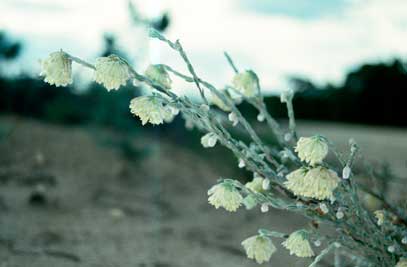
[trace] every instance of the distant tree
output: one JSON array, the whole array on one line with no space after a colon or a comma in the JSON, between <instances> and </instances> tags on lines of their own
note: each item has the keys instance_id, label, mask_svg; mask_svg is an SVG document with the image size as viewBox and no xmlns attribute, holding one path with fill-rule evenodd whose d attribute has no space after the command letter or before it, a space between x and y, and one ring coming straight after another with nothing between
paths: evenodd
<instances>
[{"instance_id":1,"label":"distant tree","mask_svg":"<svg viewBox=\"0 0 407 267\"><path fill-rule=\"evenodd\" d=\"M20 42L14 41L11 40L4 31L0 31L0 61L5 60L12 60L18 57L20 53L22 48L22 44Z\"/></svg>"},{"instance_id":2,"label":"distant tree","mask_svg":"<svg viewBox=\"0 0 407 267\"><path fill-rule=\"evenodd\" d=\"M131 18L135 24L140 24L145 25L149 27L152 27L158 31L163 32L167 29L170 24L170 16L168 12L164 12L163 14L158 17L150 19L151 18L145 18L139 11L132 1L130 0L129 3L129 11Z\"/></svg>"},{"instance_id":3,"label":"distant tree","mask_svg":"<svg viewBox=\"0 0 407 267\"><path fill-rule=\"evenodd\" d=\"M119 48L117 44L116 38L113 34L109 33L107 33L103 36L104 46L104 47L101 53L101 56L105 57L111 55L111 54L115 54L119 56L128 60L128 56L126 54L123 50L124 49Z\"/></svg>"}]
</instances>

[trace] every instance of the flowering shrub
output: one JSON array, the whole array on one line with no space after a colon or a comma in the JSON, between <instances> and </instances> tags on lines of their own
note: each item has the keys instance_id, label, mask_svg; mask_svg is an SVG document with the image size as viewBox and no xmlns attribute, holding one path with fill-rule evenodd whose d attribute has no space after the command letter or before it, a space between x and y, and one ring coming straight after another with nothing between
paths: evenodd
<instances>
[{"instance_id":1,"label":"flowering shrub","mask_svg":"<svg viewBox=\"0 0 407 267\"><path fill-rule=\"evenodd\" d=\"M172 121L180 110L188 128L195 127L205 133L200 140L203 147L210 148L220 144L229 149L236 157L239 168L245 168L253 173L253 180L245 184L233 179L223 178L208 191L208 202L216 208L223 208L228 211L233 212L243 206L248 210L259 206L262 212L268 212L270 206L276 209L286 210L304 215L312 221L309 228L297 230L290 234L260 229L257 234L243 241L242 245L248 257L259 263L270 261L276 249L273 243L276 239L282 240L282 244L293 256L313 258L310 266L314 266L331 252L348 258L357 266L406 266L407 250L407 218L406 211L388 202L381 194L376 194L356 182L353 167L358 150L358 145L350 139L350 152L347 158L340 154L327 139L319 135L308 137L297 137L294 113L292 104L293 92L288 90L281 95L281 102L286 104L289 121L289 127L285 132L269 113L264 103L259 80L256 74L251 70L241 71L237 69L229 55L225 53L226 58L235 73L231 83L221 91L210 83L198 77L179 41L172 42L154 30L150 30L150 36L160 40L179 53L188 68L189 74L183 74L164 64L149 66L143 75L132 68L127 62L115 55L96 59L97 64L93 65L62 51L53 53L41 64L45 81L56 86L70 84L72 62L93 69L95 73L95 81L104 85L107 90L116 89L130 80L136 80L144 83L151 88L151 94L134 98L130 103L130 112L139 117L143 123L159 124ZM259 113L257 119L268 126L277 143L272 146L265 143L259 136L253 127L240 112L237 106L243 100L252 105ZM189 83L194 84L200 93L201 101L194 101L186 96L180 97L171 91L171 75L177 76ZM385 209L373 213L366 209L358 195L363 191L384 205ZM236 139L231 132L231 127L240 127L250 138L249 142ZM336 229L328 235L318 231L319 224L326 224ZM325 160L330 152L339 164L333 164ZM325 248L316 255L317 248L323 244ZM339 260L334 266L341 266Z\"/></svg>"}]
</instances>

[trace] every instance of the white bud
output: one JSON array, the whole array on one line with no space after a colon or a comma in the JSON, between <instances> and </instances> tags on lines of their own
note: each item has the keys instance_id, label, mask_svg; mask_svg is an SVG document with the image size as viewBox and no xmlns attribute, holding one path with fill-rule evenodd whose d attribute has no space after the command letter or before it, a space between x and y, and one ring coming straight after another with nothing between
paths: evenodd
<instances>
[{"instance_id":1,"label":"white bud","mask_svg":"<svg viewBox=\"0 0 407 267\"><path fill-rule=\"evenodd\" d=\"M270 188L270 180L267 178L263 180L262 185L263 190L269 190Z\"/></svg>"},{"instance_id":2,"label":"white bud","mask_svg":"<svg viewBox=\"0 0 407 267\"><path fill-rule=\"evenodd\" d=\"M388 252L393 253L395 252L395 247L396 246L392 245L387 248Z\"/></svg>"},{"instance_id":3,"label":"white bud","mask_svg":"<svg viewBox=\"0 0 407 267\"><path fill-rule=\"evenodd\" d=\"M285 150L283 150L279 152L279 154L282 160L287 160L289 157L289 155L287 151Z\"/></svg>"},{"instance_id":4,"label":"white bud","mask_svg":"<svg viewBox=\"0 0 407 267\"><path fill-rule=\"evenodd\" d=\"M348 179L350 176L351 170L349 166L345 166L343 169L342 174L342 178L344 179Z\"/></svg>"},{"instance_id":5,"label":"white bud","mask_svg":"<svg viewBox=\"0 0 407 267\"><path fill-rule=\"evenodd\" d=\"M209 106L205 104L201 104L200 107L201 110L207 112L211 109L210 108Z\"/></svg>"},{"instance_id":6,"label":"white bud","mask_svg":"<svg viewBox=\"0 0 407 267\"><path fill-rule=\"evenodd\" d=\"M292 138L292 137L291 133L286 133L284 136L284 140L287 142L289 142Z\"/></svg>"},{"instance_id":7,"label":"white bud","mask_svg":"<svg viewBox=\"0 0 407 267\"><path fill-rule=\"evenodd\" d=\"M341 219L344 217L344 213L340 210L336 212L336 218L340 220Z\"/></svg>"},{"instance_id":8,"label":"white bud","mask_svg":"<svg viewBox=\"0 0 407 267\"><path fill-rule=\"evenodd\" d=\"M239 159L238 167L240 168L244 168L246 165L244 160L243 159Z\"/></svg>"},{"instance_id":9,"label":"white bud","mask_svg":"<svg viewBox=\"0 0 407 267\"><path fill-rule=\"evenodd\" d=\"M297 208L301 208L305 205L301 202L296 202L296 206Z\"/></svg>"},{"instance_id":10,"label":"white bud","mask_svg":"<svg viewBox=\"0 0 407 267\"><path fill-rule=\"evenodd\" d=\"M314 240L314 245L317 247L321 246L321 241L320 240L316 240L315 242Z\"/></svg>"},{"instance_id":11,"label":"white bud","mask_svg":"<svg viewBox=\"0 0 407 267\"><path fill-rule=\"evenodd\" d=\"M239 122L237 115L233 112L229 113L228 117L229 121L231 121L233 126L236 126Z\"/></svg>"},{"instance_id":12,"label":"white bud","mask_svg":"<svg viewBox=\"0 0 407 267\"><path fill-rule=\"evenodd\" d=\"M257 116L257 120L260 122L263 122L265 120L265 116L261 113L260 112Z\"/></svg>"},{"instance_id":13,"label":"white bud","mask_svg":"<svg viewBox=\"0 0 407 267\"><path fill-rule=\"evenodd\" d=\"M319 208L320 206L321 211L325 214L327 214L329 211L329 209L325 203L320 203Z\"/></svg>"},{"instance_id":14,"label":"white bud","mask_svg":"<svg viewBox=\"0 0 407 267\"><path fill-rule=\"evenodd\" d=\"M216 145L218 138L216 134L214 133L208 133L201 138L201 143L205 148L214 147Z\"/></svg>"},{"instance_id":15,"label":"white bud","mask_svg":"<svg viewBox=\"0 0 407 267\"><path fill-rule=\"evenodd\" d=\"M261 207L261 212L265 213L269 211L269 207L268 204L262 204Z\"/></svg>"},{"instance_id":16,"label":"white bud","mask_svg":"<svg viewBox=\"0 0 407 267\"><path fill-rule=\"evenodd\" d=\"M256 172L254 172L253 175L253 179L260 178L262 178L262 176L261 176Z\"/></svg>"},{"instance_id":17,"label":"white bud","mask_svg":"<svg viewBox=\"0 0 407 267\"><path fill-rule=\"evenodd\" d=\"M401 241L403 245L404 244L407 244L407 236L406 236L404 237L403 237Z\"/></svg>"}]
</instances>

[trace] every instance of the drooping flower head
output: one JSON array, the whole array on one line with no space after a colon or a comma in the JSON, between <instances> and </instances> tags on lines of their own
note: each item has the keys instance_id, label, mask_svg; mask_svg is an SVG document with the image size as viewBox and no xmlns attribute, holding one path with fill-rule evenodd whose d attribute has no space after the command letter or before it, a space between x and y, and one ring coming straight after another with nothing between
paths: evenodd
<instances>
[{"instance_id":1,"label":"drooping flower head","mask_svg":"<svg viewBox=\"0 0 407 267\"><path fill-rule=\"evenodd\" d=\"M109 91L114 89L118 90L120 86L125 85L130 76L129 68L126 62L125 62L119 57L115 55L111 55L107 57L101 57L96 59L95 68L94 78L96 82L103 85Z\"/></svg>"},{"instance_id":2,"label":"drooping flower head","mask_svg":"<svg viewBox=\"0 0 407 267\"><path fill-rule=\"evenodd\" d=\"M208 202L216 208L222 207L228 211L233 212L237 210L242 204L243 198L236 188L232 185L228 183L222 182L224 183L217 184L208 190Z\"/></svg>"},{"instance_id":3,"label":"drooping flower head","mask_svg":"<svg viewBox=\"0 0 407 267\"><path fill-rule=\"evenodd\" d=\"M257 177L252 180L252 181L245 184L246 188L248 188L253 191L255 192L259 192L260 193L264 192L263 185L263 181L264 179L260 177Z\"/></svg>"},{"instance_id":4,"label":"drooping flower head","mask_svg":"<svg viewBox=\"0 0 407 267\"><path fill-rule=\"evenodd\" d=\"M173 115L170 108L164 105L160 100L153 96L141 96L135 98L131 100L130 105L130 111L141 119L143 126L148 122L156 125L161 124L165 121L170 119Z\"/></svg>"},{"instance_id":5,"label":"drooping flower head","mask_svg":"<svg viewBox=\"0 0 407 267\"><path fill-rule=\"evenodd\" d=\"M401 258L397 263L395 267L407 267L407 258Z\"/></svg>"},{"instance_id":6,"label":"drooping flower head","mask_svg":"<svg viewBox=\"0 0 407 267\"><path fill-rule=\"evenodd\" d=\"M305 190L306 184L305 178L308 171L309 170L305 168L301 168L294 171L293 171L286 176L287 180L287 181L283 182L287 189L291 190L295 195L301 195L301 193Z\"/></svg>"},{"instance_id":7,"label":"drooping flower head","mask_svg":"<svg viewBox=\"0 0 407 267\"><path fill-rule=\"evenodd\" d=\"M333 192L339 184L339 178L335 172L331 170L324 167L317 167L312 169L308 170L304 168L299 169L290 173L287 177L287 181L284 183L287 188L292 191L295 195L314 198L320 200L331 199L333 196Z\"/></svg>"},{"instance_id":8,"label":"drooping flower head","mask_svg":"<svg viewBox=\"0 0 407 267\"><path fill-rule=\"evenodd\" d=\"M320 136L313 136L311 137L301 137L298 141L295 150L297 152L300 159L308 163L312 166L322 163L323 159L327 156L328 152L328 145L324 139Z\"/></svg>"},{"instance_id":9,"label":"drooping flower head","mask_svg":"<svg viewBox=\"0 0 407 267\"><path fill-rule=\"evenodd\" d=\"M65 52L61 51L51 53L47 59L41 61L41 71L40 75L44 77L44 81L52 85L58 86L66 86L72 83L72 61Z\"/></svg>"},{"instance_id":10,"label":"drooping flower head","mask_svg":"<svg viewBox=\"0 0 407 267\"><path fill-rule=\"evenodd\" d=\"M169 75L167 71L165 70L163 66L159 65L149 65L145 72L145 76L165 89L169 90L171 87L172 80L171 80Z\"/></svg>"},{"instance_id":11,"label":"drooping flower head","mask_svg":"<svg viewBox=\"0 0 407 267\"><path fill-rule=\"evenodd\" d=\"M259 91L259 81L257 76L253 71L249 70L242 72L235 75L233 79L233 85L236 89L237 90L245 96L249 98L257 95Z\"/></svg>"},{"instance_id":12,"label":"drooping flower head","mask_svg":"<svg viewBox=\"0 0 407 267\"><path fill-rule=\"evenodd\" d=\"M216 145L218 138L218 136L214 133L208 133L203 136L202 135L201 142L202 146L206 148L214 147Z\"/></svg>"},{"instance_id":13,"label":"drooping flower head","mask_svg":"<svg viewBox=\"0 0 407 267\"><path fill-rule=\"evenodd\" d=\"M310 245L308 238L308 233L304 230L299 230L294 232L281 244L290 251L290 255L294 254L295 255L299 257L310 257L314 256L314 253Z\"/></svg>"},{"instance_id":14,"label":"drooping flower head","mask_svg":"<svg viewBox=\"0 0 407 267\"><path fill-rule=\"evenodd\" d=\"M248 258L251 259L255 260L258 264L262 264L264 262L268 262L270 259L272 255L276 250L276 248L269 237L260 235L256 235L248 238L241 243L245 250Z\"/></svg>"}]
</instances>

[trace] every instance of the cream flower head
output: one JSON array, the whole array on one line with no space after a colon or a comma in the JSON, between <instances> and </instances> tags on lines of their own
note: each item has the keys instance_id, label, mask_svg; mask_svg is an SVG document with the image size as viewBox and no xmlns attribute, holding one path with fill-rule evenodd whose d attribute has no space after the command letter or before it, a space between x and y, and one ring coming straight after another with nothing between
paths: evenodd
<instances>
[{"instance_id":1,"label":"cream flower head","mask_svg":"<svg viewBox=\"0 0 407 267\"><path fill-rule=\"evenodd\" d=\"M41 67L41 71L40 75L44 77L44 81L50 84L50 85L54 85L58 87L61 86L66 86L72 83L72 60L68 57L66 53L61 50L61 51L51 53L47 59L40 61Z\"/></svg>"},{"instance_id":2,"label":"cream flower head","mask_svg":"<svg viewBox=\"0 0 407 267\"><path fill-rule=\"evenodd\" d=\"M125 85L127 81L130 77L129 67L126 62L125 62L119 57L115 55L111 55L107 57L101 57L96 59L95 67L94 80L98 83L103 85L109 91L114 89L118 90L120 86Z\"/></svg>"},{"instance_id":3,"label":"cream flower head","mask_svg":"<svg viewBox=\"0 0 407 267\"><path fill-rule=\"evenodd\" d=\"M264 192L263 185L263 181L264 179L260 177L257 177L252 180L252 181L245 184L246 188L248 188L253 191L256 192L260 193Z\"/></svg>"},{"instance_id":4,"label":"cream flower head","mask_svg":"<svg viewBox=\"0 0 407 267\"><path fill-rule=\"evenodd\" d=\"M333 192L337 187L339 182L339 178L335 172L331 170L324 167L317 167L310 170L303 168L294 171L287 175L287 181L284 183L287 188L292 191L295 195L313 198L320 200L331 199L333 196Z\"/></svg>"},{"instance_id":5,"label":"cream flower head","mask_svg":"<svg viewBox=\"0 0 407 267\"><path fill-rule=\"evenodd\" d=\"M287 181L283 182L287 189L291 190L295 195L301 195L301 194L305 189L307 187L305 178L308 171L306 168L301 168L294 171L293 171L286 176L287 180Z\"/></svg>"},{"instance_id":6,"label":"cream flower head","mask_svg":"<svg viewBox=\"0 0 407 267\"><path fill-rule=\"evenodd\" d=\"M312 249L308 240L308 233L304 230L299 230L294 232L281 244L290 251L290 255L294 254L298 257L310 257L314 256L314 253Z\"/></svg>"},{"instance_id":7,"label":"cream flower head","mask_svg":"<svg viewBox=\"0 0 407 267\"><path fill-rule=\"evenodd\" d=\"M276 248L269 237L265 236L257 235L248 238L241 243L245 250L248 258L251 259L255 260L258 264L262 264L264 262L268 262L270 259L272 255L276 250Z\"/></svg>"},{"instance_id":8,"label":"cream flower head","mask_svg":"<svg viewBox=\"0 0 407 267\"><path fill-rule=\"evenodd\" d=\"M228 211L233 212L237 210L242 204L243 198L235 187L227 183L221 183L214 186L208 190L208 202L212 205L217 209L221 207L225 208Z\"/></svg>"},{"instance_id":9,"label":"cream flower head","mask_svg":"<svg viewBox=\"0 0 407 267\"><path fill-rule=\"evenodd\" d=\"M401 258L397 263L395 267L407 267L407 258Z\"/></svg>"},{"instance_id":10,"label":"cream flower head","mask_svg":"<svg viewBox=\"0 0 407 267\"><path fill-rule=\"evenodd\" d=\"M164 106L162 102L158 99L153 96L141 96L135 98L131 100L130 105L130 111L141 119L143 126L148 122L152 124L162 124L163 122L171 119L173 115L170 108L166 106Z\"/></svg>"},{"instance_id":11,"label":"cream flower head","mask_svg":"<svg viewBox=\"0 0 407 267\"><path fill-rule=\"evenodd\" d=\"M145 76L162 87L167 90L171 89L171 85L172 81L168 73L164 68L163 66L159 65L149 65L145 72Z\"/></svg>"},{"instance_id":12,"label":"cream flower head","mask_svg":"<svg viewBox=\"0 0 407 267\"><path fill-rule=\"evenodd\" d=\"M249 70L242 72L235 75L233 79L233 85L235 88L237 90L245 96L249 98L252 97L256 96L259 92L259 81L257 76L253 71Z\"/></svg>"},{"instance_id":13,"label":"cream flower head","mask_svg":"<svg viewBox=\"0 0 407 267\"><path fill-rule=\"evenodd\" d=\"M301 137L298 141L295 150L297 152L300 159L308 163L312 166L322 163L323 159L327 156L328 152L328 145L324 139L320 136L313 136L311 137Z\"/></svg>"}]
</instances>

